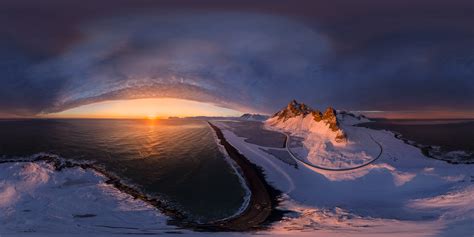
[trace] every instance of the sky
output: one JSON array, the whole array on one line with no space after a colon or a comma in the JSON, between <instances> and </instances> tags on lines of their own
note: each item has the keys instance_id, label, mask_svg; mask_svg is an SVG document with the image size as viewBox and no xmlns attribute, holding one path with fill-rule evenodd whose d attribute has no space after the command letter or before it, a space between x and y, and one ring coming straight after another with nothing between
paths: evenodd
<instances>
[{"instance_id":1,"label":"sky","mask_svg":"<svg viewBox=\"0 0 474 237\"><path fill-rule=\"evenodd\" d=\"M399 117L474 117L474 5L471 0L444 1L434 0L394 1L362 0L356 1L301 1L263 0L259 1L125 0L81 1L59 0L1 0L0 8L0 117L69 116L93 116L122 113L124 109L134 116L147 114L151 107L161 108L163 114L188 114L183 110L192 104L197 108L196 115L204 113L226 115L244 112L271 114L283 107L293 98L319 109L332 106L338 109L358 111L376 111L375 115ZM124 104L114 112L109 109L120 103ZM178 109L174 112L164 109L173 105ZM131 113L139 104L142 110Z\"/></svg>"},{"instance_id":2,"label":"sky","mask_svg":"<svg viewBox=\"0 0 474 237\"><path fill-rule=\"evenodd\" d=\"M116 100L107 101L84 105L52 114L42 114L41 117L54 118L122 118L145 119L166 119L172 117L177 117L181 118L199 116L219 116L234 117L242 115L239 111L224 108L212 105L212 104L180 99L168 98L150 98L146 99Z\"/></svg>"}]
</instances>

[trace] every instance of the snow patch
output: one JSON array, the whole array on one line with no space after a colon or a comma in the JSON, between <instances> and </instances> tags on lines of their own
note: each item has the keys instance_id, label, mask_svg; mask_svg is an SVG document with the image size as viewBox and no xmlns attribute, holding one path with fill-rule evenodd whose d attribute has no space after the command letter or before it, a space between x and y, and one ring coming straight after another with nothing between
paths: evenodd
<instances>
[{"instance_id":1,"label":"snow patch","mask_svg":"<svg viewBox=\"0 0 474 237\"><path fill-rule=\"evenodd\" d=\"M459 190L455 190L439 195L431 197L411 200L408 205L410 208L419 209L438 211L438 212L443 211L443 219L448 220L452 218L474 218L474 186L470 186L466 187Z\"/></svg>"},{"instance_id":2,"label":"snow patch","mask_svg":"<svg viewBox=\"0 0 474 237\"><path fill-rule=\"evenodd\" d=\"M287 198L281 205L282 209L293 211L292 215L288 216L282 221L274 225L271 233L282 233L289 232L295 236L304 236L310 233L313 235L336 236L353 236L357 235L368 236L393 236L396 232L396 236L421 236L430 235L440 231L441 227L438 225L438 221L426 221L421 223L413 221L402 221L394 219L387 219L367 217L363 217L352 213L344 208L336 207L330 209L326 208L317 208L310 206L299 204Z\"/></svg>"}]
</instances>

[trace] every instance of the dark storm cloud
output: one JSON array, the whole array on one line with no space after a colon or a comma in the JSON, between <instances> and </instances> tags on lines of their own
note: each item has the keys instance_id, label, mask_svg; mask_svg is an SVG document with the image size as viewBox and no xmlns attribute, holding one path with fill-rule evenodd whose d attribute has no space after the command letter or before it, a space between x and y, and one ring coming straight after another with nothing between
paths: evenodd
<instances>
[{"instance_id":1,"label":"dark storm cloud","mask_svg":"<svg viewBox=\"0 0 474 237\"><path fill-rule=\"evenodd\" d=\"M225 107L266 112L272 112L290 99L298 98L318 107L330 105L340 108L358 110L472 110L474 103L474 6L471 1L313 1L150 1L134 0L98 1L5 1L0 2L0 116L7 114L25 115L57 111L80 105L109 99L159 97L176 97L214 103Z\"/></svg>"},{"instance_id":2,"label":"dark storm cloud","mask_svg":"<svg viewBox=\"0 0 474 237\"><path fill-rule=\"evenodd\" d=\"M34 65L39 63L44 59L30 54L10 43L0 43L0 44L0 115L29 115L41 112L45 108L51 106L55 101L61 87L66 82L61 78L55 77L55 74L51 74L46 72L34 71Z\"/></svg>"}]
</instances>

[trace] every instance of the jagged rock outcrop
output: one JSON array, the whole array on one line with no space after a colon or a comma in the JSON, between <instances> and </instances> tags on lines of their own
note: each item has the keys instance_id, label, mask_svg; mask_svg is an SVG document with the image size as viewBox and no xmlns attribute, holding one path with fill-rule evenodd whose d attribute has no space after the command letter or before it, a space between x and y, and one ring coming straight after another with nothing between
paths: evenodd
<instances>
[{"instance_id":1,"label":"jagged rock outcrop","mask_svg":"<svg viewBox=\"0 0 474 237\"><path fill-rule=\"evenodd\" d=\"M278 117L279 120L287 121L290 118L302 115L305 116L313 111L306 105L302 103L298 103L296 100L292 100L287 106L286 108L278 112L271 117Z\"/></svg>"},{"instance_id":2,"label":"jagged rock outcrop","mask_svg":"<svg viewBox=\"0 0 474 237\"><path fill-rule=\"evenodd\" d=\"M336 114L336 112L333 107L328 107L322 117L322 121L323 120L328 124L332 131L336 131L339 130L338 122Z\"/></svg>"},{"instance_id":3,"label":"jagged rock outcrop","mask_svg":"<svg viewBox=\"0 0 474 237\"><path fill-rule=\"evenodd\" d=\"M312 114L313 118L316 122L320 122L323 118L323 114L318 110L313 110L311 114Z\"/></svg>"},{"instance_id":4,"label":"jagged rock outcrop","mask_svg":"<svg viewBox=\"0 0 474 237\"><path fill-rule=\"evenodd\" d=\"M307 115L311 115L316 122L323 122L327 124L331 130L336 133L336 139L335 137L336 142L343 142L347 141L347 137L343 130L340 128L338 119L337 118L337 113L335 109L331 107L329 107L325 110L324 114L317 110L312 109L308 106L303 103L299 103L295 100L292 100L287 106L287 107L278 112L271 117L276 118L280 121L284 122L291 118L295 117L300 116L306 117Z\"/></svg>"},{"instance_id":5,"label":"jagged rock outcrop","mask_svg":"<svg viewBox=\"0 0 474 237\"><path fill-rule=\"evenodd\" d=\"M329 125L329 127L332 131L337 133L336 140L336 142L345 142L347 139L347 137L343 130L340 128L338 119L337 118L337 113L335 109L331 107L328 107L322 117L322 119L325 123Z\"/></svg>"}]
</instances>

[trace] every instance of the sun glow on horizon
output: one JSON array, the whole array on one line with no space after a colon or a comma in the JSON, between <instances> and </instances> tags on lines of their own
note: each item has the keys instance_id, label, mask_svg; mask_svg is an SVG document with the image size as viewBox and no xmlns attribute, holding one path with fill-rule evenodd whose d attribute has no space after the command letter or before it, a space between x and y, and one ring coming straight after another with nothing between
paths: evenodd
<instances>
[{"instance_id":1,"label":"sun glow on horizon","mask_svg":"<svg viewBox=\"0 0 474 237\"><path fill-rule=\"evenodd\" d=\"M57 113L46 114L41 117L58 118L125 118L146 119L150 120L163 119L170 117L208 116L238 116L242 113L236 110L220 107L212 104L188 100L169 98L154 98L150 99L118 100L100 102L81 106Z\"/></svg>"},{"instance_id":2,"label":"sun glow on horizon","mask_svg":"<svg viewBox=\"0 0 474 237\"><path fill-rule=\"evenodd\" d=\"M154 114L149 114L148 116L147 114L147 119L151 120L155 120L158 119L158 116Z\"/></svg>"}]
</instances>

